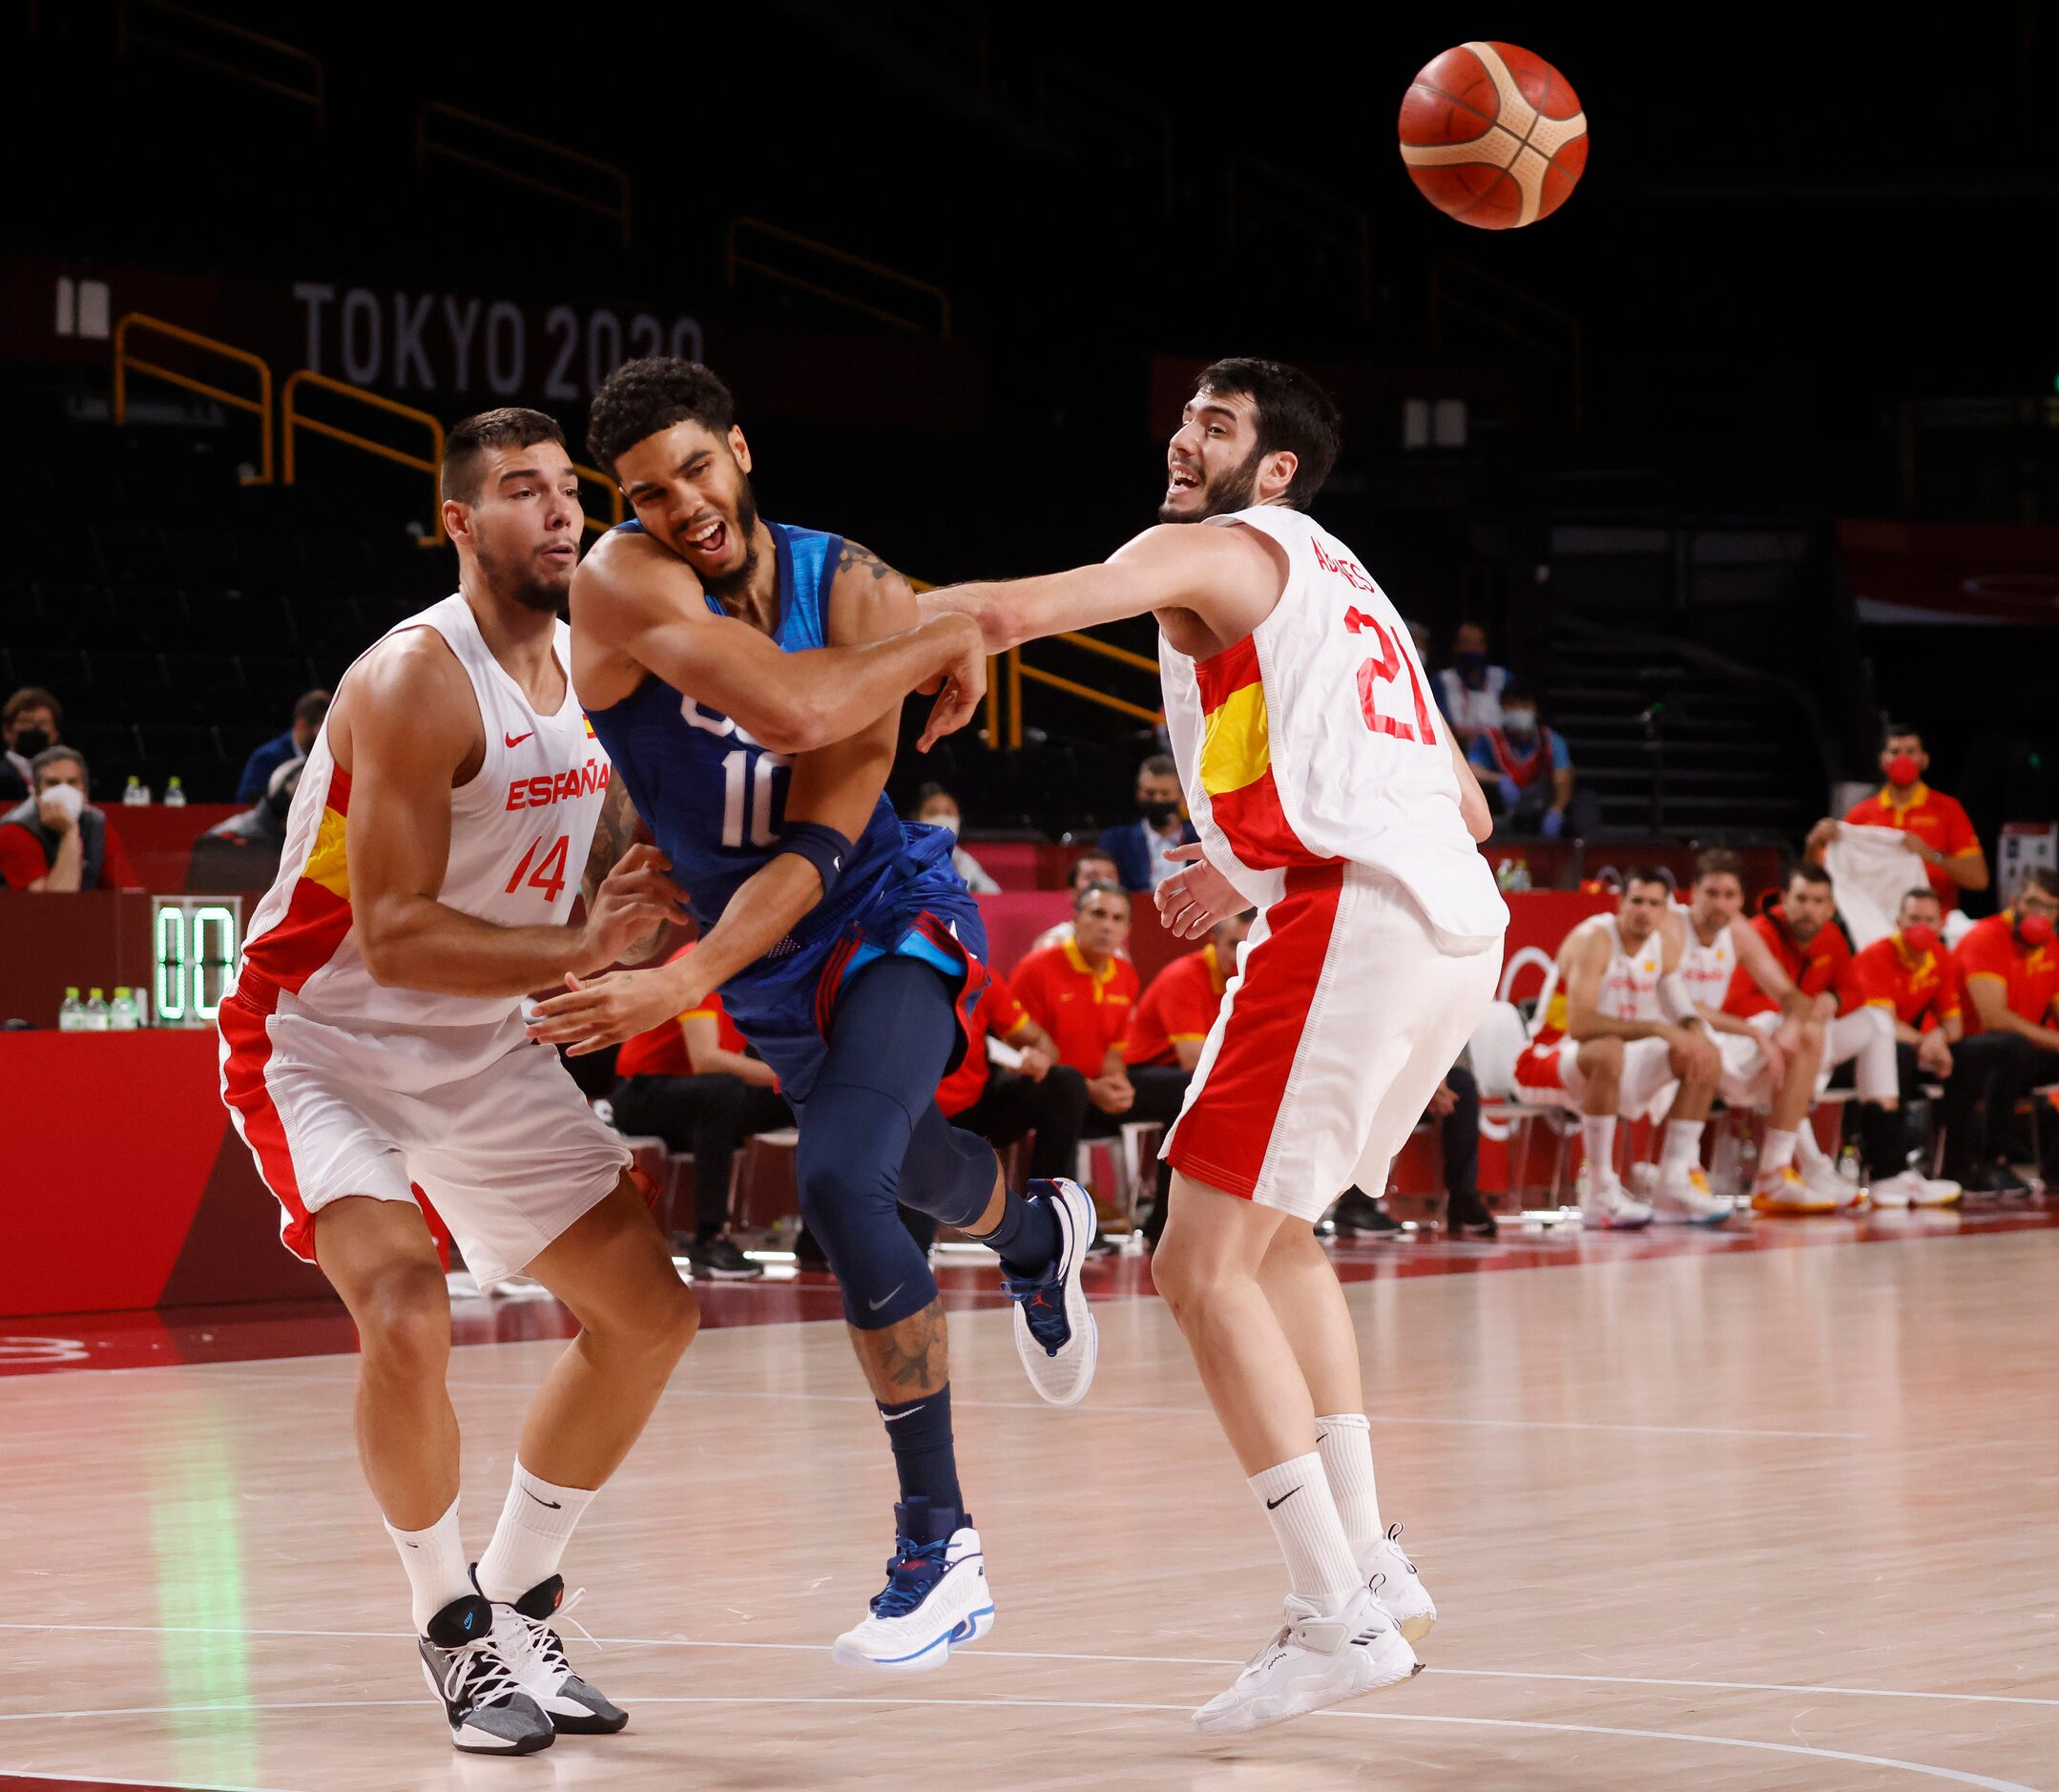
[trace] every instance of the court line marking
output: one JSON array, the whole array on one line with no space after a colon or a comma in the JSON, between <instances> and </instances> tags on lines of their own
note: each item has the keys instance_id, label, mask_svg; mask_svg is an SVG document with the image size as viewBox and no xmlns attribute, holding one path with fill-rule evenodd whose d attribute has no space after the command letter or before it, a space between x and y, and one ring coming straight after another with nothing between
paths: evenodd
<instances>
[{"instance_id":1,"label":"court line marking","mask_svg":"<svg viewBox=\"0 0 2059 1792\"><path fill-rule=\"evenodd\" d=\"M1439 1677L1566 1682L1696 1690L1722 1690L1986 1703L2059 1709L2059 1698L1890 1688L1860 1688L1821 1684L1739 1681L1433 1667ZM214 1626L157 1626L111 1624L0 1622L0 1631L39 1631L166 1635L216 1635L337 1639L413 1640L412 1632ZM979 1658L1209 1667L1241 1667L1241 1659L1068 1652L1001 1650L981 1645ZM593 1640L606 1646L828 1653L831 1645L767 1641L597 1636ZM0 1721L18 1720L22 1714L0 1714Z\"/></svg>"},{"instance_id":2,"label":"court line marking","mask_svg":"<svg viewBox=\"0 0 2059 1792\"><path fill-rule=\"evenodd\" d=\"M1676 1426L1610 1422L1576 1422L1374 1413L1366 1415L1373 1425L1455 1428L1508 1428L1709 1437L1781 1438L1813 1441L1867 1441L1867 1433L1778 1428ZM873 1406L870 1395L681 1387L668 1389L665 1400L727 1399L769 1403L810 1403ZM307 1386L356 1386L356 1376L298 1375L199 1363L181 1366L211 1371L210 1379L279 1382ZM1211 1417L1211 1407L1104 1404L1081 1407L1068 1424L1084 1415ZM954 1393L954 1409L1050 1411L1049 1403L961 1398ZM445 1383L449 1389L475 1392L507 1392L508 1382L477 1382L452 1377ZM553 1343L557 1340L530 1340L523 1343Z\"/></svg>"},{"instance_id":3,"label":"court line marking","mask_svg":"<svg viewBox=\"0 0 2059 1792\"><path fill-rule=\"evenodd\" d=\"M154 1780L146 1782L99 1774L56 1773L39 1769L0 1767L0 1782L15 1779L35 1782L69 1783L146 1788L148 1792L289 1792L290 1789L196 1782Z\"/></svg>"},{"instance_id":4,"label":"court line marking","mask_svg":"<svg viewBox=\"0 0 2059 1792\"><path fill-rule=\"evenodd\" d=\"M1719 1735L1459 1716L1330 1709L1309 1715L1327 1719L1523 1729L1547 1733L1661 1740L1745 1749L1882 1767L1996 1792L2038 1792L2021 1782L1895 1758ZM1183 1704L1025 1698L950 1698L883 1696L871 1698L822 1696L672 1696L632 1701L635 1705L909 1707L996 1709L1057 1709L1189 1714L1193 1707ZM40 1715L52 1719L336 1710L420 1706L420 1698L369 1700L256 1702L86 1710Z\"/></svg>"}]
</instances>

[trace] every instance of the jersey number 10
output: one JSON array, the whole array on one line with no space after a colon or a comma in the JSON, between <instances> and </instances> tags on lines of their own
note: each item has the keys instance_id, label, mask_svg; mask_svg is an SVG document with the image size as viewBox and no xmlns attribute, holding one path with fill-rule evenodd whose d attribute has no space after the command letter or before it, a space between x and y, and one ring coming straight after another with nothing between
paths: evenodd
<instances>
[{"instance_id":1,"label":"jersey number 10","mask_svg":"<svg viewBox=\"0 0 2059 1792\"><path fill-rule=\"evenodd\" d=\"M725 848L742 848L746 843L745 831L747 786L749 817L748 844L764 849L776 844L783 818L783 805L776 781L791 761L784 756L736 749L723 756L724 805L721 844ZM776 805L781 813L775 817Z\"/></svg>"}]
</instances>

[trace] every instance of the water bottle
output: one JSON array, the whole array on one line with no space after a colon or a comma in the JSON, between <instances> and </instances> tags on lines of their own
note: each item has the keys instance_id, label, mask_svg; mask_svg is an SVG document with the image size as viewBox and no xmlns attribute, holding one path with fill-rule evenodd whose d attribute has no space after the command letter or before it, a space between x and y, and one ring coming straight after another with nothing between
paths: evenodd
<instances>
[{"instance_id":1,"label":"water bottle","mask_svg":"<svg viewBox=\"0 0 2059 1792\"><path fill-rule=\"evenodd\" d=\"M58 1031L66 1032L76 1031L83 1030L83 1007L80 1001L78 986L68 986L58 1011L57 1022Z\"/></svg>"},{"instance_id":2,"label":"water bottle","mask_svg":"<svg viewBox=\"0 0 2059 1792\"><path fill-rule=\"evenodd\" d=\"M149 786L145 785L135 774L128 778L122 800L125 806L143 806L152 802L152 792Z\"/></svg>"},{"instance_id":3,"label":"water bottle","mask_svg":"<svg viewBox=\"0 0 2059 1792\"><path fill-rule=\"evenodd\" d=\"M1863 1179L1860 1152L1856 1144L1846 1143L1840 1153L1837 1168L1840 1178L1850 1188L1856 1191L1861 1186Z\"/></svg>"},{"instance_id":4,"label":"water bottle","mask_svg":"<svg viewBox=\"0 0 2059 1792\"><path fill-rule=\"evenodd\" d=\"M1506 888L1518 891L1530 889L1532 886L1527 859L1519 857L1512 862L1512 867Z\"/></svg>"},{"instance_id":5,"label":"water bottle","mask_svg":"<svg viewBox=\"0 0 2059 1792\"><path fill-rule=\"evenodd\" d=\"M166 806L185 806L187 800L180 778L176 775L169 779L163 801Z\"/></svg>"},{"instance_id":6,"label":"water bottle","mask_svg":"<svg viewBox=\"0 0 2059 1792\"><path fill-rule=\"evenodd\" d=\"M136 1031L140 1025L139 1011L128 986L117 986L109 1012L111 1031Z\"/></svg>"},{"instance_id":7,"label":"water bottle","mask_svg":"<svg viewBox=\"0 0 2059 1792\"><path fill-rule=\"evenodd\" d=\"M105 1031L110 1030L111 1020L110 1010L101 988L93 987L82 1011L82 1031Z\"/></svg>"}]
</instances>

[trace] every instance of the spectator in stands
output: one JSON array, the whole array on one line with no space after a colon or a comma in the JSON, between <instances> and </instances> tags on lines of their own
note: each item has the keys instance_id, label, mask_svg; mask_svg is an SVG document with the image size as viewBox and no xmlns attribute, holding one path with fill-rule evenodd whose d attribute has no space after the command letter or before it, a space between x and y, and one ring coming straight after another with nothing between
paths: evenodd
<instances>
[{"instance_id":1,"label":"spectator in stands","mask_svg":"<svg viewBox=\"0 0 2059 1792\"><path fill-rule=\"evenodd\" d=\"M277 767L261 801L209 829L194 843L188 865L186 886L188 891L261 891L267 889L275 877L285 836L290 806L306 761L294 759Z\"/></svg>"},{"instance_id":2,"label":"spectator in stands","mask_svg":"<svg viewBox=\"0 0 2059 1792\"><path fill-rule=\"evenodd\" d=\"M1095 846L1081 852L1068 869L1066 887L1074 899L1090 884L1104 883L1120 886L1120 878L1113 859ZM1061 944L1072 938L1073 921L1068 916L1036 937L1029 951L1034 952Z\"/></svg>"},{"instance_id":3,"label":"spectator in stands","mask_svg":"<svg viewBox=\"0 0 2059 1792\"><path fill-rule=\"evenodd\" d=\"M1895 1034L1899 1104L1861 1104L1861 1128L1873 1179L1868 1193L1876 1206L1940 1205L1958 1199L1962 1191L1957 1181L1927 1177L1912 1166L1913 1151L1922 1141L1909 1138L1905 1115L1923 1097L1925 1079L1946 1082L1953 1072L1953 1046L1963 1031L1959 971L1942 940L1943 907L1935 892L1927 886L1907 891L1899 906L1896 929L1854 954L1848 978L1841 990L1841 1012L1862 1003L1888 1015Z\"/></svg>"},{"instance_id":4,"label":"spectator in stands","mask_svg":"<svg viewBox=\"0 0 2059 1792\"><path fill-rule=\"evenodd\" d=\"M2024 1193L2025 1185L2008 1161L2006 1145L2016 1104L2028 1090L2059 1081L2059 945L2054 942L2055 922L2059 922L2059 875L2042 866L2026 871L2009 908L1975 924L1962 940L1955 955L1964 985L1963 1011L1965 1036L1957 1048L1943 1108L1947 1174L1966 1187L1990 1193ZM2059 1122L2041 1128L2047 1183L2059 1181Z\"/></svg>"},{"instance_id":5,"label":"spectator in stands","mask_svg":"<svg viewBox=\"0 0 2059 1792\"><path fill-rule=\"evenodd\" d=\"M102 810L90 804L90 778L84 758L73 748L54 745L40 752L31 762L31 784L34 794L0 817L0 880L8 889L52 893L140 887L118 836Z\"/></svg>"},{"instance_id":6,"label":"spectator in stands","mask_svg":"<svg viewBox=\"0 0 2059 1792\"><path fill-rule=\"evenodd\" d=\"M1508 669L1488 662L1487 633L1479 623L1469 621L1461 623L1453 637L1453 663L1434 676L1440 707L1468 751L1479 733L1502 723L1501 697L1511 680Z\"/></svg>"},{"instance_id":7,"label":"spectator in stands","mask_svg":"<svg viewBox=\"0 0 2059 1792\"><path fill-rule=\"evenodd\" d=\"M1540 721L1535 696L1512 681L1502 689L1500 722L1474 734L1467 757L1482 774L1480 781L1496 816L1496 834L1533 834L1556 841L1563 833L1581 837L1592 831L1583 821L1568 826L1576 798L1576 774L1566 740Z\"/></svg>"},{"instance_id":8,"label":"spectator in stands","mask_svg":"<svg viewBox=\"0 0 2059 1792\"><path fill-rule=\"evenodd\" d=\"M753 1055L726 1013L718 994L711 993L701 1005L623 1043L616 1063L616 1081L612 1099L616 1126L625 1133L662 1137L671 1151L693 1153L695 1172L695 1226L692 1234L675 1233L675 1240L696 1274L730 1280L756 1278L763 1271L726 1234L734 1154L748 1136L793 1126L795 1117L769 1065ZM672 961L693 949L690 943Z\"/></svg>"},{"instance_id":9,"label":"spectator in stands","mask_svg":"<svg viewBox=\"0 0 2059 1792\"><path fill-rule=\"evenodd\" d=\"M331 702L331 693L318 689L303 694L295 704L290 728L253 750L242 769L235 800L253 804L263 799L279 767L305 758L311 748Z\"/></svg>"},{"instance_id":10,"label":"spectator in stands","mask_svg":"<svg viewBox=\"0 0 2059 1792\"><path fill-rule=\"evenodd\" d=\"M30 796L35 787L31 762L44 751L59 742L63 709L57 698L46 689L30 686L16 690L0 710L0 740L5 745L5 761L0 762L0 796L18 802Z\"/></svg>"},{"instance_id":11,"label":"spectator in stands","mask_svg":"<svg viewBox=\"0 0 2059 1792\"><path fill-rule=\"evenodd\" d=\"M1032 1178L1075 1176L1083 1115L1088 1105L1085 1079L1078 1071L1059 1062L1056 1042L1029 1015L1004 977L993 971L967 1019L967 1052L959 1069L945 1079L935 1094L940 1111L956 1125L985 1138L998 1149L1032 1135L1027 1173ZM906 1229L926 1250L935 1240L935 1219L904 1205L900 1211ZM1013 1068L992 1060L989 1039L1021 1055Z\"/></svg>"},{"instance_id":12,"label":"spectator in stands","mask_svg":"<svg viewBox=\"0 0 2059 1792\"><path fill-rule=\"evenodd\" d=\"M1104 831L1099 844L1114 862L1122 887L1132 893L1152 891L1180 865L1167 856L1179 845L1196 843L1197 835L1182 814L1181 786L1175 760L1162 752L1146 759L1139 767L1135 788L1136 821Z\"/></svg>"},{"instance_id":13,"label":"spectator in stands","mask_svg":"<svg viewBox=\"0 0 2059 1792\"><path fill-rule=\"evenodd\" d=\"M1478 1191L1480 1099L1476 1079L1462 1055L1432 1096L1423 1120L1439 1126L1444 1184L1447 1197L1445 1224L1447 1236L1495 1240L1499 1225ZM1355 1185L1341 1198L1331 1214L1338 1234L1389 1236L1404 1229L1380 1199Z\"/></svg>"},{"instance_id":14,"label":"spectator in stands","mask_svg":"<svg viewBox=\"0 0 2059 1792\"><path fill-rule=\"evenodd\" d=\"M1053 1040L1059 1061L1077 1070L1086 1080L1091 1102L1102 1113L1125 1113L1134 1096L1123 1069L1120 1046L1139 991L1138 973L1121 950L1130 927L1130 898L1115 885L1094 881L1074 893L1072 938L1029 953L1009 976L1012 991L1027 1013Z\"/></svg>"},{"instance_id":15,"label":"spectator in stands","mask_svg":"<svg viewBox=\"0 0 2059 1792\"><path fill-rule=\"evenodd\" d=\"M1984 851L1965 809L1954 799L1931 788L1923 780L1930 761L1919 731L1900 722L1886 726L1879 765L1886 781L1875 795L1855 805L1843 818L1844 824L1895 828L1903 833L1909 850L1922 860L1930 883L1946 913L1958 906L1960 890L1986 890L1991 881ZM1811 829L1807 844L1808 858L1818 864L1841 824L1827 817Z\"/></svg>"},{"instance_id":16,"label":"spectator in stands","mask_svg":"<svg viewBox=\"0 0 2059 1792\"><path fill-rule=\"evenodd\" d=\"M1154 1120L1167 1125L1177 1116L1205 1041L1217 1018L1228 982L1237 971L1237 949L1247 936L1257 911L1247 911L1217 923L1205 947L1166 963L1134 1007L1122 1044L1123 1066L1135 1094L1127 1113L1104 1115L1099 1132L1111 1131L1125 1121ZM1160 1159L1155 1177L1155 1199L1144 1228L1147 1242L1154 1247L1166 1222L1171 1167Z\"/></svg>"},{"instance_id":17,"label":"spectator in stands","mask_svg":"<svg viewBox=\"0 0 2059 1792\"><path fill-rule=\"evenodd\" d=\"M940 783L928 782L919 791L913 819L917 822L945 828L957 840L960 832L961 811L956 798ZM974 895L998 893L1002 887L961 844L953 848L952 865Z\"/></svg>"}]
</instances>

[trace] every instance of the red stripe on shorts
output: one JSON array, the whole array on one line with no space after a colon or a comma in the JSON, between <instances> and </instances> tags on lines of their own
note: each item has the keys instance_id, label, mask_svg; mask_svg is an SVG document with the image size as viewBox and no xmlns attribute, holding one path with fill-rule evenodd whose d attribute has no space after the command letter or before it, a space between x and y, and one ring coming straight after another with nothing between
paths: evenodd
<instances>
[{"instance_id":1,"label":"red stripe on shorts","mask_svg":"<svg viewBox=\"0 0 2059 1792\"><path fill-rule=\"evenodd\" d=\"M1246 952L1241 983L1232 1002L1220 1045L1199 1094L1176 1124L1166 1156L1173 1168L1199 1182L1251 1198L1261 1176L1288 1082L1330 948L1341 889L1343 865L1335 862L1287 871L1284 895L1265 911L1267 937Z\"/></svg>"},{"instance_id":2,"label":"red stripe on shorts","mask_svg":"<svg viewBox=\"0 0 2059 1792\"><path fill-rule=\"evenodd\" d=\"M266 1023L277 1007L279 989L268 980L252 974L246 966L236 991L219 1005L218 1028L229 1050L223 1067L223 1099L241 1117L243 1136L256 1157L260 1176L286 1212L281 1239L288 1250L305 1261L315 1262L313 1219L302 1202L283 1126L265 1081L265 1071L273 1052Z\"/></svg>"}]
</instances>

